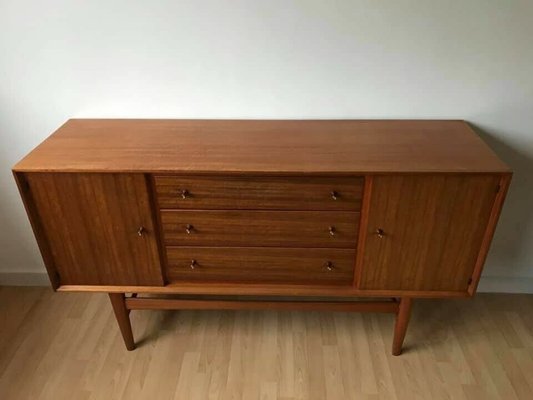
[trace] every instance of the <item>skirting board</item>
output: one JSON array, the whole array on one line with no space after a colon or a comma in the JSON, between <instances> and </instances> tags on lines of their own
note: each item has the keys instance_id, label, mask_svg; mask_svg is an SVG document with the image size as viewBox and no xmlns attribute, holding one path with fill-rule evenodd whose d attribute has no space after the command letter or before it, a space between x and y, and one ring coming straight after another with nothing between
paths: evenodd
<instances>
[{"instance_id":1,"label":"skirting board","mask_svg":"<svg viewBox=\"0 0 533 400\"><path fill-rule=\"evenodd\" d=\"M499 293L524 293L533 294L533 278L499 277L486 276L481 278L478 288L478 292ZM0 272L0 286L49 286L50 282L46 273L33 272L19 273Z\"/></svg>"},{"instance_id":2,"label":"skirting board","mask_svg":"<svg viewBox=\"0 0 533 400\"><path fill-rule=\"evenodd\" d=\"M0 286L49 286L50 282L47 273L41 272L0 272Z\"/></svg>"},{"instance_id":3,"label":"skirting board","mask_svg":"<svg viewBox=\"0 0 533 400\"><path fill-rule=\"evenodd\" d=\"M533 294L533 278L529 277L495 277L491 276L483 277L482 275L478 287L478 292L491 293L514 293Z\"/></svg>"}]
</instances>

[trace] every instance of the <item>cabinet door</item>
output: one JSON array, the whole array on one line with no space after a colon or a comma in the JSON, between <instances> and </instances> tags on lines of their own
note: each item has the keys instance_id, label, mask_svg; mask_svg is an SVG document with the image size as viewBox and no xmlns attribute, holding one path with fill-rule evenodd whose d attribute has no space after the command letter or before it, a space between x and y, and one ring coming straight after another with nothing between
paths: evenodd
<instances>
[{"instance_id":1,"label":"cabinet door","mask_svg":"<svg viewBox=\"0 0 533 400\"><path fill-rule=\"evenodd\" d=\"M32 201L51 255L54 268L59 272L60 285L162 285L163 281L147 183L144 174L111 174L45 173L31 173L26 176Z\"/></svg>"},{"instance_id":2,"label":"cabinet door","mask_svg":"<svg viewBox=\"0 0 533 400\"><path fill-rule=\"evenodd\" d=\"M466 291L474 268L495 199L500 177L493 175L465 175L404 176L406 175L373 177L360 285L360 289L434 291Z\"/></svg>"}]
</instances>

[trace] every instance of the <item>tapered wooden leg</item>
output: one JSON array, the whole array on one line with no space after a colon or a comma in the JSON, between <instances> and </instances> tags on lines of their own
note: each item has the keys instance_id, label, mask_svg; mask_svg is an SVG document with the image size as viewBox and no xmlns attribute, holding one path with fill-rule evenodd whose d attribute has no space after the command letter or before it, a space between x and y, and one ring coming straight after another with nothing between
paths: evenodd
<instances>
[{"instance_id":1,"label":"tapered wooden leg","mask_svg":"<svg viewBox=\"0 0 533 400\"><path fill-rule=\"evenodd\" d=\"M408 297L402 297L400 300L399 309L396 318L393 341L392 351L392 355L396 356L400 355L402 351L402 347L404 340L410 316L411 312L412 303L412 299Z\"/></svg>"},{"instance_id":2,"label":"tapered wooden leg","mask_svg":"<svg viewBox=\"0 0 533 400\"><path fill-rule=\"evenodd\" d=\"M128 311L125 304L125 293L109 293L109 297L114 311L114 313L124 340L127 350L135 350L135 345Z\"/></svg>"}]
</instances>

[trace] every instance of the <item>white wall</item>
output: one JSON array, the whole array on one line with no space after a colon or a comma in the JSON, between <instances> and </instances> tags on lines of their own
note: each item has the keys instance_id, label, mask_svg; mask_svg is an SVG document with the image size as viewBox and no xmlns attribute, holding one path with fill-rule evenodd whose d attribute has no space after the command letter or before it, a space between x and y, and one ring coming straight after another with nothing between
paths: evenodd
<instances>
[{"instance_id":1,"label":"white wall","mask_svg":"<svg viewBox=\"0 0 533 400\"><path fill-rule=\"evenodd\" d=\"M148 1L0 0L0 272L43 272L43 266L9 169L15 162L70 117L229 118L464 118L480 128L485 139L516 173L484 275L533 279L533 2L528 0L312 1L265 0L189 1Z\"/></svg>"}]
</instances>

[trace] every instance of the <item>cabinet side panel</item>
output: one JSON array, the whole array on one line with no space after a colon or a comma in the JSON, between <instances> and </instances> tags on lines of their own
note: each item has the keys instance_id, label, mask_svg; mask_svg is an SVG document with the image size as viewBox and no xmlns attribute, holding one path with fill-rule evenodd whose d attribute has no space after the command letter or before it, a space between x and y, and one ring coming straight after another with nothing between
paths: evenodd
<instances>
[{"instance_id":1,"label":"cabinet side panel","mask_svg":"<svg viewBox=\"0 0 533 400\"><path fill-rule=\"evenodd\" d=\"M501 176L499 190L493 205L491 214L479 253L477 258L470 285L469 284L468 291L471 296L476 292L483 268L495 231L496 227L508 190L512 178L512 174L505 174Z\"/></svg>"},{"instance_id":2,"label":"cabinet side panel","mask_svg":"<svg viewBox=\"0 0 533 400\"><path fill-rule=\"evenodd\" d=\"M458 174L446 175L415 176L411 175L379 176L374 177L362 271L361 289L435 291L466 291L473 273L477 258L495 199L500 179L499 175Z\"/></svg>"},{"instance_id":3,"label":"cabinet side panel","mask_svg":"<svg viewBox=\"0 0 533 400\"><path fill-rule=\"evenodd\" d=\"M25 174L20 172L13 172L14 177L26 211L42 257L53 289L56 290L61 284L59 275L55 265L50 246L32 196Z\"/></svg>"},{"instance_id":4,"label":"cabinet side panel","mask_svg":"<svg viewBox=\"0 0 533 400\"><path fill-rule=\"evenodd\" d=\"M61 277L61 284L114 285L162 285L163 281L160 264L156 236L144 174L96 174L58 173L34 173L27 176L29 187L52 253L55 265Z\"/></svg>"}]
</instances>

